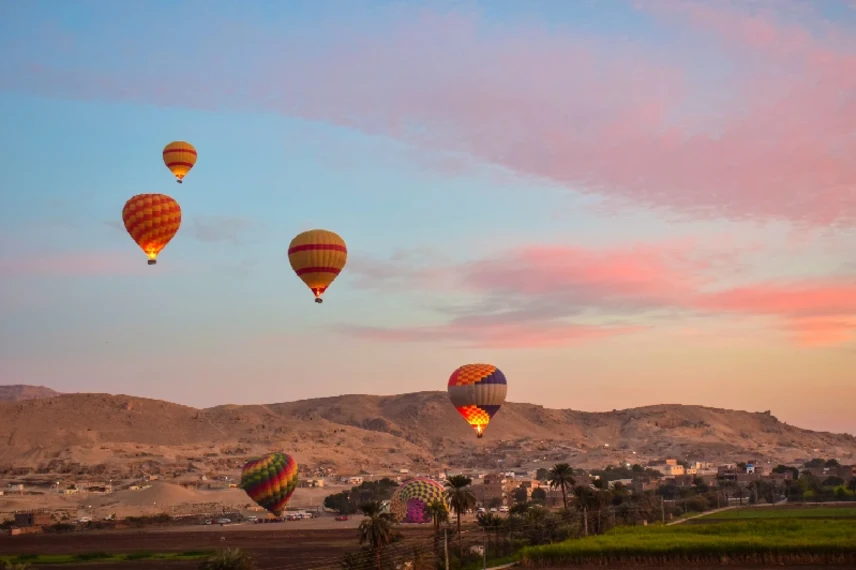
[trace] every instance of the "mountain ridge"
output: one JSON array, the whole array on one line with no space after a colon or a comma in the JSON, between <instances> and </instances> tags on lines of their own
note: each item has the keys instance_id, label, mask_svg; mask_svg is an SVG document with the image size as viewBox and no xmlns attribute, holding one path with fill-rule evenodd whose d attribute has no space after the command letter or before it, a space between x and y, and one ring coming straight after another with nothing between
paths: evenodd
<instances>
[{"instance_id":1,"label":"mountain ridge","mask_svg":"<svg viewBox=\"0 0 856 570\"><path fill-rule=\"evenodd\" d=\"M817 456L846 458L856 456L856 436L812 431L779 422L772 414L680 404L662 404L602 412L553 409L534 404L507 402L480 440L450 404L445 392L427 391L385 396L355 394L268 404L240 405L229 404L200 408L137 396L88 393L63 394L0 402L0 440L9 443L0 453L0 473L110 475L119 478L143 474L178 475L199 470L208 473L234 473L248 457L276 448L291 452L310 473L394 472L403 469L426 472L448 467L490 468L567 461L578 467L600 467L621 462L643 463L668 457L705 461L748 461L792 462Z\"/></svg>"}]
</instances>

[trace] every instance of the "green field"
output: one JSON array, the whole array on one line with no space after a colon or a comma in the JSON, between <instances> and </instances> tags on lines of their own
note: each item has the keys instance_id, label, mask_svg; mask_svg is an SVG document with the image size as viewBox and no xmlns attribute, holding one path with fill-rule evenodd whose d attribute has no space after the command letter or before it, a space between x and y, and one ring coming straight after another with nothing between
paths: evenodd
<instances>
[{"instance_id":1,"label":"green field","mask_svg":"<svg viewBox=\"0 0 856 570\"><path fill-rule=\"evenodd\" d=\"M765 507L732 509L700 517L696 520L741 520L785 518L790 519L823 518L856 518L856 507L840 507L836 506L820 507L813 506L807 507L799 507L789 506L787 507Z\"/></svg>"},{"instance_id":2,"label":"green field","mask_svg":"<svg viewBox=\"0 0 856 570\"><path fill-rule=\"evenodd\" d=\"M49 565L78 564L88 562L115 562L141 560L192 560L205 558L211 555L215 551L191 551L181 553L171 552L167 553L147 552L141 552L122 554L94 553L69 554L65 555L24 555L8 557L0 556L0 563L25 563L35 565Z\"/></svg>"},{"instance_id":3,"label":"green field","mask_svg":"<svg viewBox=\"0 0 856 570\"><path fill-rule=\"evenodd\" d=\"M685 562L720 561L724 558L734 561L773 563L856 563L856 521L799 519L793 520L779 520L771 519L727 522L716 524L637 527L619 527L604 535L568 541L557 544L526 548L521 553L521 563L530 566L546 566L577 565L595 562L600 564L619 563L660 564L670 562Z\"/></svg>"}]
</instances>

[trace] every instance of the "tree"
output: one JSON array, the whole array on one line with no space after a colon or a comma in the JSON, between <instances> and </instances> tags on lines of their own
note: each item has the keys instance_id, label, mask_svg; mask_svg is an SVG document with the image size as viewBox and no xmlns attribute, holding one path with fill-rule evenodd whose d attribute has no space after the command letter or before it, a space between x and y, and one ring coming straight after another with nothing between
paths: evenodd
<instances>
[{"instance_id":1,"label":"tree","mask_svg":"<svg viewBox=\"0 0 856 570\"><path fill-rule=\"evenodd\" d=\"M541 468L537 469L535 478L539 481L546 482L549 478L549 470L545 468Z\"/></svg>"},{"instance_id":2,"label":"tree","mask_svg":"<svg viewBox=\"0 0 856 570\"><path fill-rule=\"evenodd\" d=\"M513 500L517 503L526 503L528 499L528 494L526 489L522 487L518 487L512 491L512 496Z\"/></svg>"},{"instance_id":3,"label":"tree","mask_svg":"<svg viewBox=\"0 0 856 570\"><path fill-rule=\"evenodd\" d=\"M377 570L382 570L381 559L381 555L383 548L392 542L393 536L393 531L392 527L394 520L391 514L382 512L382 501L371 501L360 506L360 510L365 517L359 526L359 541L361 545L367 544L374 555L377 567Z\"/></svg>"},{"instance_id":4,"label":"tree","mask_svg":"<svg viewBox=\"0 0 856 570\"><path fill-rule=\"evenodd\" d=\"M538 487L538 488L533 489L531 497L532 501L538 504L542 505L546 504L547 495L546 491L542 488Z\"/></svg>"},{"instance_id":5,"label":"tree","mask_svg":"<svg viewBox=\"0 0 856 570\"><path fill-rule=\"evenodd\" d=\"M847 485L848 490L855 492L856 492L856 477L855 477L851 479L850 480Z\"/></svg>"},{"instance_id":6,"label":"tree","mask_svg":"<svg viewBox=\"0 0 856 570\"><path fill-rule=\"evenodd\" d=\"M229 548L218 552L202 561L198 567L201 570L254 570L256 567L255 562L249 554L239 549L233 549Z\"/></svg>"},{"instance_id":7,"label":"tree","mask_svg":"<svg viewBox=\"0 0 856 570\"><path fill-rule=\"evenodd\" d=\"M446 505L444 501L437 499L426 506L427 513L430 515L433 523L434 531L434 545L435 553L439 553L439 531L442 524L448 523L449 519L449 513Z\"/></svg>"},{"instance_id":8,"label":"tree","mask_svg":"<svg viewBox=\"0 0 856 570\"><path fill-rule=\"evenodd\" d=\"M337 512L340 514L352 514L354 511L350 501L350 491L344 491L342 492L327 496L324 500L324 507L328 508Z\"/></svg>"},{"instance_id":9,"label":"tree","mask_svg":"<svg viewBox=\"0 0 856 570\"><path fill-rule=\"evenodd\" d=\"M837 487L845 484L845 482L843 478L836 476L829 476L822 482L822 486L827 487Z\"/></svg>"},{"instance_id":10,"label":"tree","mask_svg":"<svg viewBox=\"0 0 856 570\"><path fill-rule=\"evenodd\" d=\"M447 497L451 506L455 511L457 522L457 530L459 541L459 551L460 559L463 560L463 545L461 531L461 518L462 514L476 505L476 499L472 492L470 487L472 479L463 475L455 475L448 478L445 484Z\"/></svg>"},{"instance_id":11,"label":"tree","mask_svg":"<svg viewBox=\"0 0 856 570\"><path fill-rule=\"evenodd\" d=\"M492 497L488 502L488 508L498 508L502 506L503 504L503 499L499 497Z\"/></svg>"},{"instance_id":12,"label":"tree","mask_svg":"<svg viewBox=\"0 0 856 570\"><path fill-rule=\"evenodd\" d=\"M573 488L576 482L573 476L573 471L569 464L565 463L555 465L550 471L548 480L551 489L560 489L562 494L564 508L567 510L568 506L567 493L569 489Z\"/></svg>"}]
</instances>

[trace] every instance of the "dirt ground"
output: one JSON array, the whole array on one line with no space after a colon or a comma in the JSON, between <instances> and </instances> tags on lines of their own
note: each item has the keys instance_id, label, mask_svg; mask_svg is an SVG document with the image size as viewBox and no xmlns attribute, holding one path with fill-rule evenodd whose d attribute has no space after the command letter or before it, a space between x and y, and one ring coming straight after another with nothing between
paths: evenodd
<instances>
[{"instance_id":1,"label":"dirt ground","mask_svg":"<svg viewBox=\"0 0 856 570\"><path fill-rule=\"evenodd\" d=\"M321 567L333 567L343 555L359 548L355 525L336 529L318 529L289 527L287 522L267 525L243 525L220 527L182 527L160 530L142 530L74 532L69 534L0 536L0 553L7 555L34 554L68 554L102 552L109 553L127 553L143 551L158 552L183 552L231 547L245 550L255 557L261 570ZM140 569L152 567L153 561L130 561L61 565L62 570L88 570ZM431 524L400 528L405 540L430 540ZM157 561L157 568L167 570L188 570L197 566L199 561ZM61 568L47 565L43 568Z\"/></svg>"}]
</instances>

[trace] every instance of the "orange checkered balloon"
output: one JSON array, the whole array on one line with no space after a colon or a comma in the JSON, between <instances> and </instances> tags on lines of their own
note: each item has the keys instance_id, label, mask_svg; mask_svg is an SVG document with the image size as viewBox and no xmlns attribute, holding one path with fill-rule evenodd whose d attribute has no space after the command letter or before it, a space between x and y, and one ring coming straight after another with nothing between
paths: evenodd
<instances>
[{"instance_id":1,"label":"orange checkered balloon","mask_svg":"<svg viewBox=\"0 0 856 570\"><path fill-rule=\"evenodd\" d=\"M505 401L507 390L507 383L506 378L500 370L491 364L467 364L458 368L450 377L448 384L448 391L450 399L458 411L476 431L479 438L483 437L484 431L492 418L499 410Z\"/></svg>"},{"instance_id":2,"label":"orange checkered balloon","mask_svg":"<svg viewBox=\"0 0 856 570\"><path fill-rule=\"evenodd\" d=\"M176 234L181 224L181 210L179 204L171 197L161 194L141 194L133 197L127 201L123 209L122 216L125 228L133 239L149 258L148 265L155 265L157 256Z\"/></svg>"}]
</instances>

